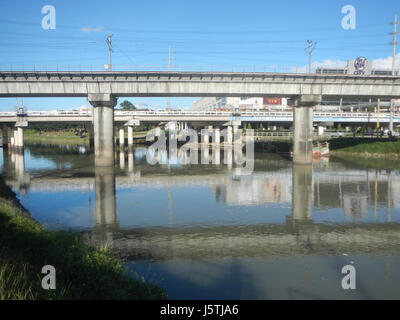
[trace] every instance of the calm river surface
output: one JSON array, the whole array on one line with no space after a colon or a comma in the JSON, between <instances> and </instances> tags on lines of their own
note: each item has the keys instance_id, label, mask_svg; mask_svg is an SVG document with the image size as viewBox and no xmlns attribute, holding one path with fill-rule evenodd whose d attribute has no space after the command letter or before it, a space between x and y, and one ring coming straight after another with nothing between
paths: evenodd
<instances>
[{"instance_id":1,"label":"calm river surface","mask_svg":"<svg viewBox=\"0 0 400 320\"><path fill-rule=\"evenodd\" d=\"M33 145L25 147L25 156L9 153L6 149L1 156L3 176L35 219L50 229L62 229L81 234L88 243L95 244L107 242L113 251L125 260L128 268L139 275L165 288L171 299L353 299L400 298L400 171L387 169L392 165L379 164L379 169L333 159L315 162L313 168L293 166L291 162L277 155L258 153L255 158L254 171L251 175L238 175L234 165L184 165L179 158L176 165L168 165L168 155L162 153L158 158L163 164L149 165L146 161L147 147L136 147L131 153L117 154L115 169L95 169L93 155L83 146L66 147L56 146ZM350 264L356 269L356 290L342 289L342 267Z\"/></svg>"}]
</instances>

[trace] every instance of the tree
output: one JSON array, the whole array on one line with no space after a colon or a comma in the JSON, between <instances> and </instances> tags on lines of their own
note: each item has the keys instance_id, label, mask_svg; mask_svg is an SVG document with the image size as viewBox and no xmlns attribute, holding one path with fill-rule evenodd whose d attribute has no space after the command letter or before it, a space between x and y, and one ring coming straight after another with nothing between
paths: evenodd
<instances>
[{"instance_id":1,"label":"tree","mask_svg":"<svg viewBox=\"0 0 400 320\"><path fill-rule=\"evenodd\" d=\"M125 110L136 110L136 109L135 105L130 102L130 101L125 100L121 103L120 104L120 109Z\"/></svg>"}]
</instances>

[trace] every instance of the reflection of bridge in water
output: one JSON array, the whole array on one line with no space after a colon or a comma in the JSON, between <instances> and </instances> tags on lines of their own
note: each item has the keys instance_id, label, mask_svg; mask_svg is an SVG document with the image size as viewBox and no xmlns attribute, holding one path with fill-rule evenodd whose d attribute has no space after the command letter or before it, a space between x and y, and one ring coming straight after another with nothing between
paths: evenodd
<instances>
[{"instance_id":1,"label":"reflection of bridge in water","mask_svg":"<svg viewBox=\"0 0 400 320\"><path fill-rule=\"evenodd\" d=\"M235 176L233 169L202 170L192 175L180 175L178 169L167 175L162 169L159 173L148 173L145 166L138 163L133 163L134 157L132 153L122 157L133 162L122 170L111 168L94 168L83 177L81 172L72 177L60 178L57 172L44 176L28 175L24 170L24 156L20 154L8 154L4 152L4 167L13 167L13 176L5 181L15 189L22 186L30 192L58 192L68 190L95 191L96 198L95 211L95 225L92 232L86 233L88 241L96 243L108 241L117 252L126 257L163 259L170 258L259 256L309 254L327 254L335 252L378 252L397 250L400 244L400 230L397 223L390 223L391 207L400 208L396 195L400 189L400 177L389 172L381 173L359 170L347 171L342 174L335 170L324 172L317 171L313 174L312 166L295 165L291 168L284 167L276 171L266 172L255 171L251 176ZM245 226L230 226L195 228L162 227L126 229L120 229L118 223L115 194L117 188L155 187L166 188L204 185L214 190L216 197L230 205L258 205L278 203L291 203L292 209L286 220L286 224L269 224ZM370 205L386 207L388 212L388 223L365 223L333 224L315 223L312 219L312 206L318 209L341 208L345 214L359 219L366 216Z\"/></svg>"}]
</instances>

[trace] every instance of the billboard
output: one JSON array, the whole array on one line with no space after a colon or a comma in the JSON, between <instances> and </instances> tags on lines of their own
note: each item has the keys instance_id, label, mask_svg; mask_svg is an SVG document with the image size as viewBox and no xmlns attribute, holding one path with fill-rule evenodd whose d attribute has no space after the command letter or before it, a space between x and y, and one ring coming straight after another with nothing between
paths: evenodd
<instances>
[{"instance_id":1,"label":"billboard","mask_svg":"<svg viewBox=\"0 0 400 320\"><path fill-rule=\"evenodd\" d=\"M282 105L282 98L274 98L264 97L263 100L263 105Z\"/></svg>"},{"instance_id":2,"label":"billboard","mask_svg":"<svg viewBox=\"0 0 400 320\"><path fill-rule=\"evenodd\" d=\"M368 61L365 57L358 57L357 59L348 61L347 72L348 74L355 75L367 75L371 74L372 66L372 61Z\"/></svg>"}]
</instances>

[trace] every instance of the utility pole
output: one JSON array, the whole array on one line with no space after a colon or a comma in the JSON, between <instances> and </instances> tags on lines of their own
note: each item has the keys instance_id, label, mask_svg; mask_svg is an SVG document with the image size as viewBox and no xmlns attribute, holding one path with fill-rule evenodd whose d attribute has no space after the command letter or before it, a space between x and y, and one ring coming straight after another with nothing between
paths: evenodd
<instances>
[{"instance_id":1,"label":"utility pole","mask_svg":"<svg viewBox=\"0 0 400 320\"><path fill-rule=\"evenodd\" d=\"M392 75L395 76L396 74L395 68L396 54L396 45L400 42L397 42L397 34L399 34L399 32L397 32L397 25L399 24L398 20L398 16L399 15L395 14L393 25L394 25L393 39L393 43L390 44L393 46L392 66ZM391 99L390 104L390 120L389 129L392 133L393 131L393 115L394 101L395 100Z\"/></svg>"},{"instance_id":2,"label":"utility pole","mask_svg":"<svg viewBox=\"0 0 400 320\"><path fill-rule=\"evenodd\" d=\"M172 60L174 60L172 57L172 53L176 53L173 51L171 51L171 46L169 46L168 55L168 72L170 71L171 63ZM170 97L167 97L167 110L170 110Z\"/></svg>"},{"instance_id":3,"label":"utility pole","mask_svg":"<svg viewBox=\"0 0 400 320\"><path fill-rule=\"evenodd\" d=\"M397 41L397 34L400 34L400 32L397 32L397 25L400 24L400 23L398 20L398 16L399 15L395 14L394 23L393 21L394 28L394 32L390 34L393 34L393 41L394 42L390 43L393 47L392 67L392 74L394 77L395 73L395 68L396 50L396 45L400 43L398 42Z\"/></svg>"},{"instance_id":4,"label":"utility pole","mask_svg":"<svg viewBox=\"0 0 400 320\"><path fill-rule=\"evenodd\" d=\"M307 40L308 46L309 47L304 50L307 50L308 49L309 60L308 71L309 75L311 72L311 55L315 48L316 44L315 42L314 44L312 40Z\"/></svg>"},{"instance_id":5,"label":"utility pole","mask_svg":"<svg viewBox=\"0 0 400 320\"><path fill-rule=\"evenodd\" d=\"M108 46L109 52L109 61L108 70L111 71L112 71L112 63L111 59L112 47L112 42L111 37L112 39L112 34L111 34L107 36L106 42Z\"/></svg>"}]
</instances>

